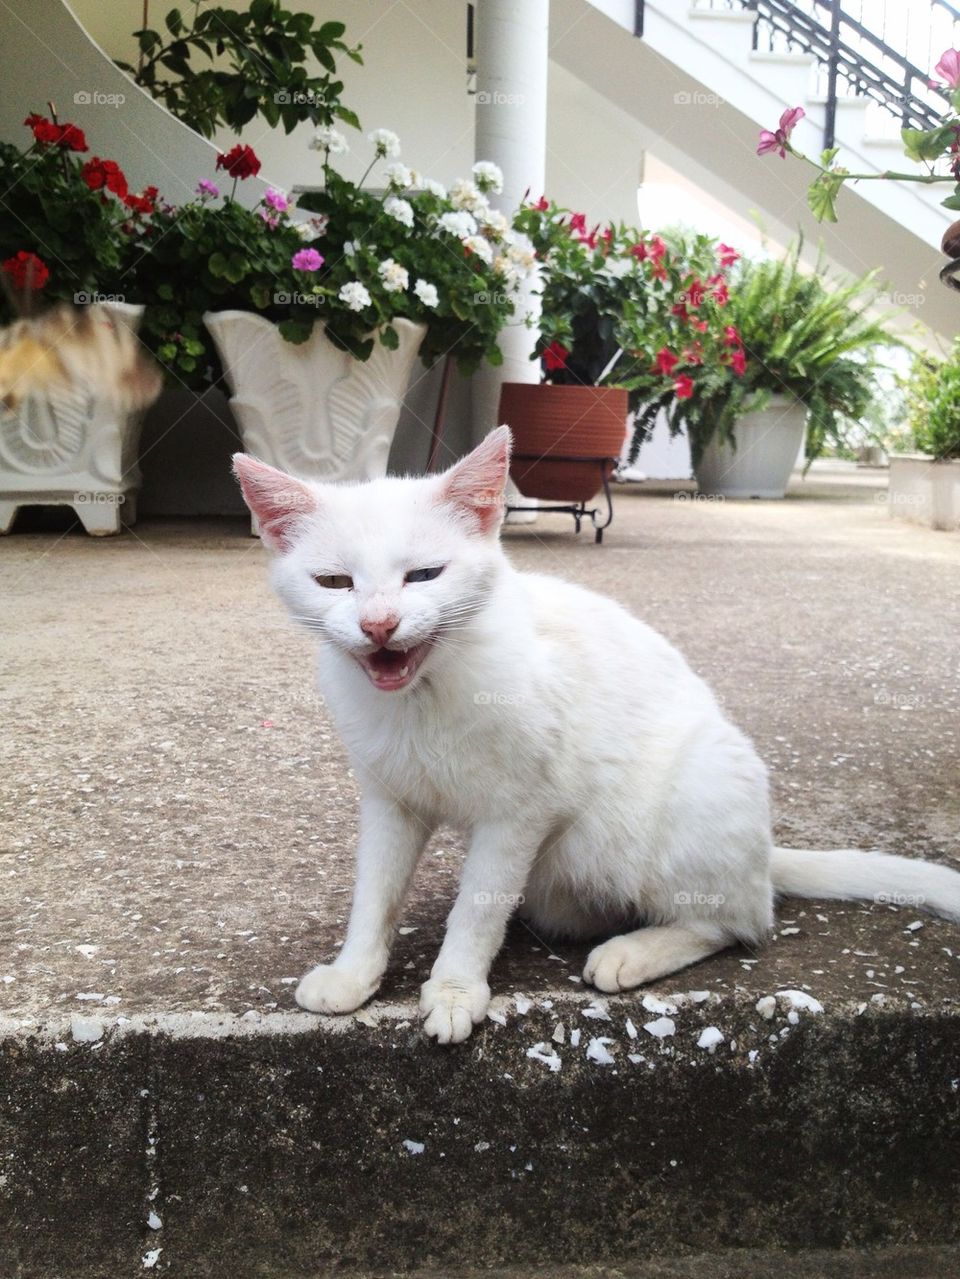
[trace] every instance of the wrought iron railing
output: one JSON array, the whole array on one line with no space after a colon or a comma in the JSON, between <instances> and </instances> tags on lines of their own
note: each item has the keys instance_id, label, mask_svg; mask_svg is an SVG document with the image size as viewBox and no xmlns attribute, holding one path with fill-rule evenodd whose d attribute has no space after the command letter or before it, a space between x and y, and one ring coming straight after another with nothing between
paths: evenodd
<instances>
[{"instance_id":1,"label":"wrought iron railing","mask_svg":"<svg viewBox=\"0 0 960 1279\"><path fill-rule=\"evenodd\" d=\"M928 83L932 68L946 48L956 47L960 34L960 6L944 0L832 0L691 0L694 8L753 12L753 47L757 50L805 53L815 58L815 80L811 91L825 99L824 147L835 145L837 102L846 96L864 98L901 127L929 129L937 124L946 107L946 93ZM635 32L642 36L644 3L637 0Z\"/></svg>"}]
</instances>

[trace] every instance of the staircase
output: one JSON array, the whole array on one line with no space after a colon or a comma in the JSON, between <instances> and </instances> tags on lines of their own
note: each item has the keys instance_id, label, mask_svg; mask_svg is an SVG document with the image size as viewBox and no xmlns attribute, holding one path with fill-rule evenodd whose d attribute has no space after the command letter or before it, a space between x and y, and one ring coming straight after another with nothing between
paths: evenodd
<instances>
[{"instance_id":1,"label":"staircase","mask_svg":"<svg viewBox=\"0 0 960 1279\"><path fill-rule=\"evenodd\" d=\"M839 146L838 162L855 171L876 175L890 168L912 172L900 145L899 127L931 128L948 104L926 81L944 49L960 44L960 12L944 0L931 0L929 7L898 0L693 0L553 0L551 58L632 115L649 135L649 150L735 210L756 210L772 238L786 242L802 229L813 253L819 240L833 265L855 274L880 265L889 286L890 302L938 336L950 340L960 325L960 307L955 296L938 282L941 236L955 216L939 205L952 188L872 180L847 189L838 201L839 224L817 224L806 206L806 190L814 171L796 159L755 155L759 128L774 128L784 107L802 105L807 114L792 136L796 148L817 157L826 144Z\"/></svg>"}]
</instances>

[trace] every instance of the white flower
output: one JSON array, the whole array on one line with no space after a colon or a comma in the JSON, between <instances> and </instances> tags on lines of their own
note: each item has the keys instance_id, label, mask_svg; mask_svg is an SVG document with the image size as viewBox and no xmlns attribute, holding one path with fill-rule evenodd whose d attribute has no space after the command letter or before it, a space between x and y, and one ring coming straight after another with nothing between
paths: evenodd
<instances>
[{"instance_id":1,"label":"white flower","mask_svg":"<svg viewBox=\"0 0 960 1279\"><path fill-rule=\"evenodd\" d=\"M419 184L422 189L442 199L446 199L447 193L446 188L436 180L428 178L421 178Z\"/></svg>"},{"instance_id":2,"label":"white flower","mask_svg":"<svg viewBox=\"0 0 960 1279\"><path fill-rule=\"evenodd\" d=\"M381 158L385 157L394 158L398 157L401 151L399 137L392 131L380 128L375 130L368 135L368 140L375 145L377 156Z\"/></svg>"},{"instance_id":3,"label":"white flower","mask_svg":"<svg viewBox=\"0 0 960 1279\"><path fill-rule=\"evenodd\" d=\"M483 263L490 264L493 260L493 250L488 240L481 236L470 236L463 240L464 248L476 255Z\"/></svg>"},{"instance_id":4,"label":"white flower","mask_svg":"<svg viewBox=\"0 0 960 1279\"><path fill-rule=\"evenodd\" d=\"M378 269L380 277L386 291L390 293L402 291L408 287L409 281L409 272L392 258L388 258L381 263Z\"/></svg>"},{"instance_id":5,"label":"white flower","mask_svg":"<svg viewBox=\"0 0 960 1279\"><path fill-rule=\"evenodd\" d=\"M459 179L450 187L449 198L455 209L466 210L474 212L487 208L487 199L473 183L464 179Z\"/></svg>"},{"instance_id":6,"label":"white flower","mask_svg":"<svg viewBox=\"0 0 960 1279\"><path fill-rule=\"evenodd\" d=\"M477 225L475 220L469 212L463 211L445 213L439 217L437 224L438 228L462 240L475 234L477 230Z\"/></svg>"},{"instance_id":7,"label":"white flower","mask_svg":"<svg viewBox=\"0 0 960 1279\"><path fill-rule=\"evenodd\" d=\"M414 292L423 304L428 307L433 308L437 306L439 301L438 292L436 286L420 278L415 283L414 288Z\"/></svg>"},{"instance_id":8,"label":"white flower","mask_svg":"<svg viewBox=\"0 0 960 1279\"><path fill-rule=\"evenodd\" d=\"M481 226L492 233L494 238L500 239L508 232L510 224L505 215L497 210L487 209L478 214L478 220Z\"/></svg>"},{"instance_id":9,"label":"white flower","mask_svg":"<svg viewBox=\"0 0 960 1279\"><path fill-rule=\"evenodd\" d=\"M384 211L403 225L412 228L414 220L414 213L412 205L406 200L396 196L389 196L384 203Z\"/></svg>"},{"instance_id":10,"label":"white flower","mask_svg":"<svg viewBox=\"0 0 960 1279\"><path fill-rule=\"evenodd\" d=\"M536 254L529 242L525 242L509 246L506 256L512 268L522 276L529 276L534 270L537 264Z\"/></svg>"},{"instance_id":11,"label":"white flower","mask_svg":"<svg viewBox=\"0 0 960 1279\"><path fill-rule=\"evenodd\" d=\"M400 189L408 188L414 186L414 174L407 166L400 162L397 162L387 167L386 173L390 185Z\"/></svg>"},{"instance_id":12,"label":"white flower","mask_svg":"<svg viewBox=\"0 0 960 1279\"><path fill-rule=\"evenodd\" d=\"M343 155L348 153L350 148L344 135L331 126L319 126L315 132L309 145L311 149L327 151L332 155Z\"/></svg>"},{"instance_id":13,"label":"white flower","mask_svg":"<svg viewBox=\"0 0 960 1279\"><path fill-rule=\"evenodd\" d=\"M479 161L473 165L472 172L480 191L489 193L500 194L503 190L503 173L497 165L489 161Z\"/></svg>"},{"instance_id":14,"label":"white flower","mask_svg":"<svg viewBox=\"0 0 960 1279\"><path fill-rule=\"evenodd\" d=\"M303 241L309 242L316 238L319 233L311 223L296 223L295 228Z\"/></svg>"},{"instance_id":15,"label":"white flower","mask_svg":"<svg viewBox=\"0 0 960 1279\"><path fill-rule=\"evenodd\" d=\"M358 312L371 304L371 297L365 286L358 281L352 281L343 285L339 291L338 297L352 311Z\"/></svg>"}]
</instances>

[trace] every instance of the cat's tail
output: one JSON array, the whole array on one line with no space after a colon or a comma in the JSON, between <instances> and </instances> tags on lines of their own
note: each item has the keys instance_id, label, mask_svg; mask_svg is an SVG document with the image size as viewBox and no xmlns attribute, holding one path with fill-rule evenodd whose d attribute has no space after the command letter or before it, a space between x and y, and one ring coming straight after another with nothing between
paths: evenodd
<instances>
[{"instance_id":1,"label":"cat's tail","mask_svg":"<svg viewBox=\"0 0 960 1279\"><path fill-rule=\"evenodd\" d=\"M812 897L867 900L928 910L960 923L960 872L939 864L900 856L853 850L816 851L775 847L772 851L771 872L774 889L779 894Z\"/></svg>"}]
</instances>

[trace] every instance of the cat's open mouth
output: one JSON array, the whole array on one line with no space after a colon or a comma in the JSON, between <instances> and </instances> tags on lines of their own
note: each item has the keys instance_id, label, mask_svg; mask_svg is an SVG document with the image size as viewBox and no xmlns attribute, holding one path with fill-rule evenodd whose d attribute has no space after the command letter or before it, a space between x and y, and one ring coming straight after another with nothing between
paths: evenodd
<instances>
[{"instance_id":1,"label":"cat's open mouth","mask_svg":"<svg viewBox=\"0 0 960 1279\"><path fill-rule=\"evenodd\" d=\"M431 646L431 641L427 640L407 650L397 650L386 648L381 648L372 653L358 656L357 660L375 686L383 691L397 691L407 686L414 678Z\"/></svg>"}]
</instances>

